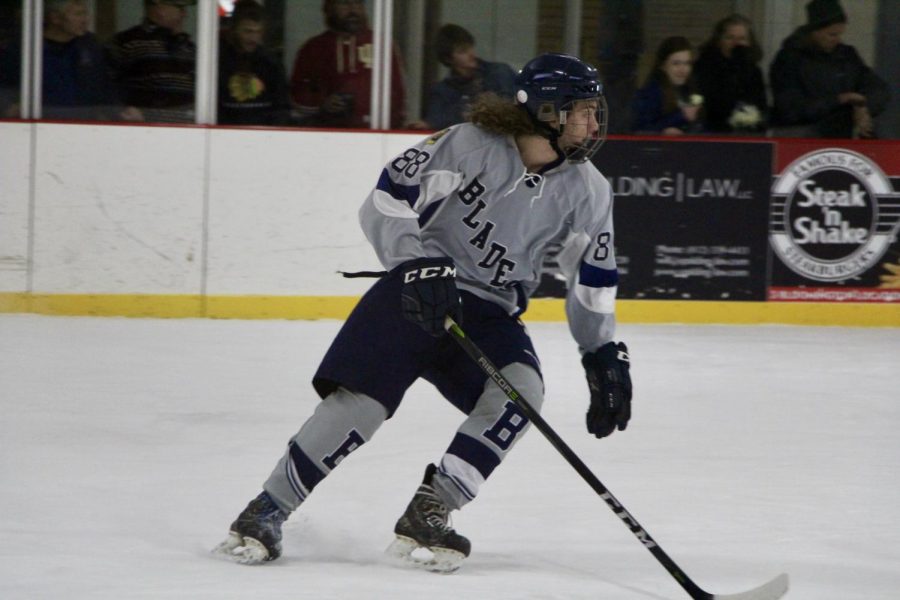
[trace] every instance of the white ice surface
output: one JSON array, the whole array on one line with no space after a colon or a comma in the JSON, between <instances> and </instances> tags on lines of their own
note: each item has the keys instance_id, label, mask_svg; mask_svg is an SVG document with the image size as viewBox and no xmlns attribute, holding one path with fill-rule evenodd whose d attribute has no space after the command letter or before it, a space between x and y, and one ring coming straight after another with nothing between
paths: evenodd
<instances>
[{"instance_id":1,"label":"white ice surface","mask_svg":"<svg viewBox=\"0 0 900 600\"><path fill-rule=\"evenodd\" d=\"M455 527L473 541L473 554L460 571L448 577L387 566L382 557L395 521L413 493L426 463L440 457L461 417L425 383L415 384L395 418L323 483L286 525L284 558L261 567L245 567L212 559L207 552L225 536L230 521L259 490L287 441L318 402L308 383L339 322L112 319L0 315L0 599L157 599L560 599L680 599L688 596L537 431L533 429L485 485L478 499L454 516ZM687 574L708 591L724 593L749 589L785 570L792 576L792 600L896 600L900 593L900 329L621 325L619 336L631 345L635 386L634 417L627 431L598 442L583 430L587 386L565 324L533 324L529 327L544 365L547 390L545 417Z\"/></svg>"}]
</instances>

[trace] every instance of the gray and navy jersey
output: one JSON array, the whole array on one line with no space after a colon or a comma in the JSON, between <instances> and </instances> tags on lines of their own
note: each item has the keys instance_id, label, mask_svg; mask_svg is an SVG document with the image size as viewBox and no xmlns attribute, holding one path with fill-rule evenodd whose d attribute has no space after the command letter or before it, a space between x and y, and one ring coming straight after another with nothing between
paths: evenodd
<instances>
[{"instance_id":1,"label":"gray and navy jersey","mask_svg":"<svg viewBox=\"0 0 900 600\"><path fill-rule=\"evenodd\" d=\"M541 174L527 172L512 136L495 135L468 123L442 130L398 155L386 167L359 212L362 229L388 271L406 261L424 257L450 256L457 266L457 287L500 305L511 314L522 313L539 282L547 249L563 245L557 259L569 282L566 309L570 330L581 348L588 352L613 339L615 323L614 308L618 278L613 247L612 195L609 183L592 164L562 164Z\"/></svg>"}]
</instances>

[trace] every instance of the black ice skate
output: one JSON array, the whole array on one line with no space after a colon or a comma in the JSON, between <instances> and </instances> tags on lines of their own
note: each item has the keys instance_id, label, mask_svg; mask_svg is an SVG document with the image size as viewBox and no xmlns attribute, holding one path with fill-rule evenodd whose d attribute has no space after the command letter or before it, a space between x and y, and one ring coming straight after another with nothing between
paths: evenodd
<instances>
[{"instance_id":1,"label":"black ice skate","mask_svg":"<svg viewBox=\"0 0 900 600\"><path fill-rule=\"evenodd\" d=\"M470 543L468 539L458 534L449 524L449 508L440 498L430 483L437 468L433 465L429 465L425 473L425 477L403 515L398 521L394 530L396 538L386 550L388 556L403 563L437 572L449 573L457 570L470 552ZM419 556L413 553L420 549L424 549L417 553L430 556Z\"/></svg>"},{"instance_id":2,"label":"black ice skate","mask_svg":"<svg viewBox=\"0 0 900 600\"><path fill-rule=\"evenodd\" d=\"M242 564L257 564L277 559L281 554L281 528L288 515L279 509L267 492L264 491L252 500L231 525L228 538L217 546L212 552Z\"/></svg>"}]
</instances>

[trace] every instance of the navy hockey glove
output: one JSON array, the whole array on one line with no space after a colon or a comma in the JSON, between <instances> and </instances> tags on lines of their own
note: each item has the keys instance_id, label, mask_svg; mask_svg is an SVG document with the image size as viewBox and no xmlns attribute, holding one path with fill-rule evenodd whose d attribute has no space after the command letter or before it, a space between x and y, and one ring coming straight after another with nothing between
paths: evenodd
<instances>
[{"instance_id":1,"label":"navy hockey glove","mask_svg":"<svg viewBox=\"0 0 900 600\"><path fill-rule=\"evenodd\" d=\"M599 438L607 437L617 428L621 431L625 430L631 415L632 384L629 373L630 363L627 346L623 343L609 342L595 351L583 355L582 360L591 394L590 406L586 418L588 432Z\"/></svg>"},{"instance_id":2,"label":"navy hockey glove","mask_svg":"<svg viewBox=\"0 0 900 600\"><path fill-rule=\"evenodd\" d=\"M444 324L445 317L449 314L458 324L461 320L461 302L455 282L456 268L449 256L439 258L421 258L406 262L399 266L403 284L401 295L402 316L422 327L429 334L438 337L445 333Z\"/></svg>"}]
</instances>

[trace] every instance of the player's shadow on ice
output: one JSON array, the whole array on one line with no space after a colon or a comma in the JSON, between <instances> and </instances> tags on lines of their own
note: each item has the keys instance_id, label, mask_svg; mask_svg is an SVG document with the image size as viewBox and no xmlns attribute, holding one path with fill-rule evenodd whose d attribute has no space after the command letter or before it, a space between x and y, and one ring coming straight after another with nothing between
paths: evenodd
<instances>
[{"instance_id":1,"label":"player's shadow on ice","mask_svg":"<svg viewBox=\"0 0 900 600\"><path fill-rule=\"evenodd\" d=\"M584 580L585 590L596 590L597 582L601 582L611 587L629 591L640 596L657 600L675 600L675 598L660 595L650 591L615 581L600 575L595 571L574 567L563 562L550 560L545 556L525 556L502 553L478 552L469 557L461 569L453 577L469 574L481 576L486 575L496 575L501 572L521 572L536 573L547 572L549 576L554 573L567 576L567 583L572 584L572 576Z\"/></svg>"}]
</instances>

